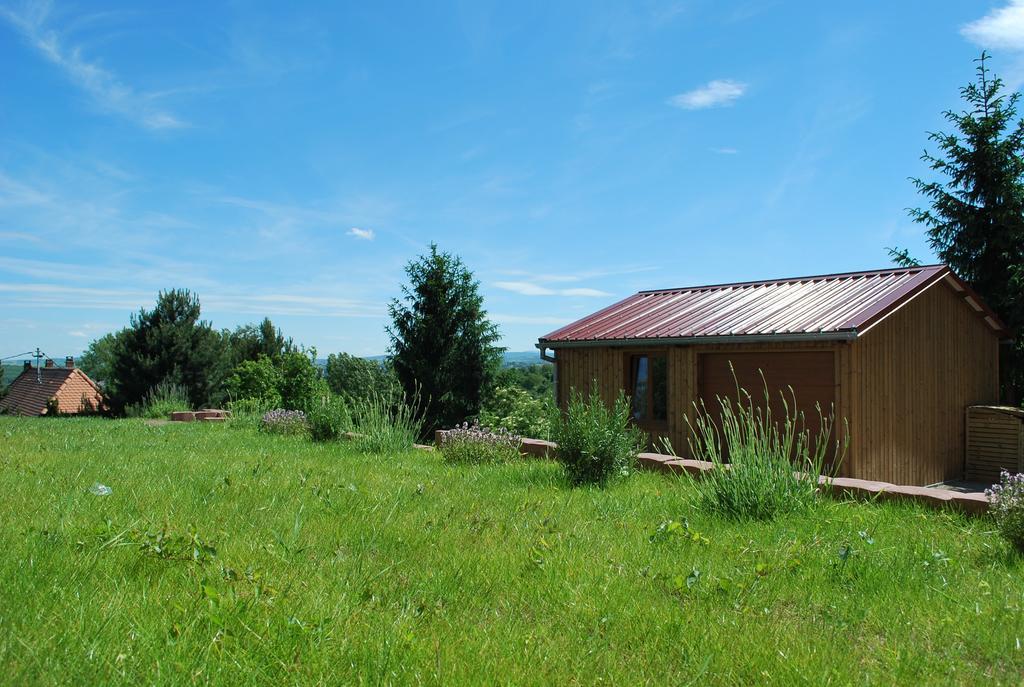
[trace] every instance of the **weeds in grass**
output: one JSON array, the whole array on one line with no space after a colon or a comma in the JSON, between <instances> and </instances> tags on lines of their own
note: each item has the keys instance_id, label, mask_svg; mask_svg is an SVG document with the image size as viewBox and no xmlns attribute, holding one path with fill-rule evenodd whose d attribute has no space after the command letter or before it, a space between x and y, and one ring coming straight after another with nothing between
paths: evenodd
<instances>
[{"instance_id":1,"label":"weeds in grass","mask_svg":"<svg viewBox=\"0 0 1024 687\"><path fill-rule=\"evenodd\" d=\"M771 396L764 382L764 404L756 403L748 392L737 385L737 399L718 398L721 413L711 414L702 400L695 404L694 422L686 418L691 431L690 448L694 458L713 463L713 469L695 477L691 476L699 505L703 508L729 517L768 520L779 514L807 509L815 503L819 495L819 477L830 472L826 465L829 448L833 448L831 470L836 470L845 454L847 440L831 439L835 422L832 414L825 415L818 405L819 431L813 438L802 413L798 412L794 391L789 388L789 398L780 391L783 410L782 417L773 416Z\"/></svg>"},{"instance_id":2,"label":"weeds in grass","mask_svg":"<svg viewBox=\"0 0 1024 687\"><path fill-rule=\"evenodd\" d=\"M169 417L172 412L192 410L186 389L182 386L165 381L158 384L149 391L141 402L137 404L129 405L125 410L127 417L155 419L161 418L165 419Z\"/></svg>"},{"instance_id":3,"label":"weeds in grass","mask_svg":"<svg viewBox=\"0 0 1024 687\"><path fill-rule=\"evenodd\" d=\"M173 560L190 561L202 564L207 562L216 556L216 548L208 542L202 539L198 533L193 530L185 533L178 533L170 531L165 527L157 532L142 532L139 548L145 554L164 560Z\"/></svg>"}]
</instances>

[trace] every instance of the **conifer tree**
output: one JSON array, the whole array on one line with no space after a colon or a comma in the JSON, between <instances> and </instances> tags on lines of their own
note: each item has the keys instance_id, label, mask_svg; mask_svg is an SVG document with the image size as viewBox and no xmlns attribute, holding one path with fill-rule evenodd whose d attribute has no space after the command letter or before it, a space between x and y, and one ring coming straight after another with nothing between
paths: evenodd
<instances>
[{"instance_id":1,"label":"conifer tree","mask_svg":"<svg viewBox=\"0 0 1024 687\"><path fill-rule=\"evenodd\" d=\"M391 340L390 351L395 372L408 399L417 394L424 407L424 433L428 434L435 429L451 427L478 414L484 397L490 390L499 369L503 349L495 345L500 336L497 327L488 320L478 283L460 258L438 251L436 244L431 244L429 252L406 265L409 284L402 287L403 298L393 300L389 307L392 323L387 330Z\"/></svg>"},{"instance_id":2,"label":"conifer tree","mask_svg":"<svg viewBox=\"0 0 1024 687\"><path fill-rule=\"evenodd\" d=\"M172 290L159 293L156 305L153 310L140 309L138 313L132 315L130 325L115 338L107 390L114 412L123 412L126 406L141 402L147 393L161 383L176 384L185 389L191 403L197 407L218 399L228 368L228 352L222 337L208 322L200 320L200 305L198 297L185 290Z\"/></svg>"},{"instance_id":3,"label":"conifer tree","mask_svg":"<svg viewBox=\"0 0 1024 687\"><path fill-rule=\"evenodd\" d=\"M986 64L989 57L984 51L978 60L976 80L959 90L966 107L961 111L946 111L943 116L952 125L953 133L933 132L927 136L940 150L934 155L926 151L921 158L942 178L934 180L911 179L918 191L928 199L931 207L908 210L913 220L925 226L930 246L939 258L970 284L1003 319L1015 339L1021 335L1024 324L1024 121L1016 117L1020 93L1005 94L1002 80L991 73ZM1016 341L1003 347L1000 362L1004 400L1015 403L1021 399L1024 386L1024 346ZM905 250L890 249L890 255L900 264L909 265L917 263Z\"/></svg>"}]
</instances>

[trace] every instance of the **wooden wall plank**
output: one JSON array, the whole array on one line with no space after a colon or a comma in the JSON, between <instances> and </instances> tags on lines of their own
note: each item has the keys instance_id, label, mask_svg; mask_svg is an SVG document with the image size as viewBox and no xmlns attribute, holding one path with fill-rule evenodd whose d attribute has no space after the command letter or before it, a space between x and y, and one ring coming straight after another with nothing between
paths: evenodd
<instances>
[{"instance_id":1,"label":"wooden wall plank","mask_svg":"<svg viewBox=\"0 0 1024 687\"><path fill-rule=\"evenodd\" d=\"M968 405L996 403L999 395L993 367L998 368L998 340L991 330L943 281L931 287L851 344L851 364L856 371L851 388L853 392L851 447L854 471L851 476L903 484L922 485L963 477L966 442L965 412Z\"/></svg>"}]
</instances>

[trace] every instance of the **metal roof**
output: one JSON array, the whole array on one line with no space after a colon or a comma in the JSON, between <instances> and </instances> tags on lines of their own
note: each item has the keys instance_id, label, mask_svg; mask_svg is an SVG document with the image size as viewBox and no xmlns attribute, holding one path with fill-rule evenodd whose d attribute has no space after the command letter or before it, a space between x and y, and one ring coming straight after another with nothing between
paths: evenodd
<instances>
[{"instance_id":1,"label":"metal roof","mask_svg":"<svg viewBox=\"0 0 1024 687\"><path fill-rule=\"evenodd\" d=\"M945 281L1000 335L1006 334L1004 325L973 291L946 266L939 264L926 266L648 291L643 291L548 334L540 339L538 346L583 345L589 342L683 342L693 339L708 341L797 340L804 339L853 339L919 293L940 281Z\"/></svg>"}]
</instances>

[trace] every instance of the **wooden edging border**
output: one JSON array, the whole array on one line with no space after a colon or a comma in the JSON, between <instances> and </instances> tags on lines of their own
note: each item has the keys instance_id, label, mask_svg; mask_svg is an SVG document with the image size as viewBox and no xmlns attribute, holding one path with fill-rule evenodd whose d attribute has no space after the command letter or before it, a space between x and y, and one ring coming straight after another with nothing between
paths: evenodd
<instances>
[{"instance_id":1,"label":"wooden edging border","mask_svg":"<svg viewBox=\"0 0 1024 687\"><path fill-rule=\"evenodd\" d=\"M898 485L882 482L840 477L831 478L822 476L818 479L823 492L835 498L854 498L866 500L901 500L910 501L937 508L946 508L974 515L986 514L989 507L989 500L983 493L973 492L965 493L929 487ZM638 464L643 469L679 474L686 473L697 476L714 468L711 462L678 458L674 456L647 452L638 454ZM534 439L522 439L520 449L524 455L553 459L557 445L553 442ZM438 430L435 434L435 446L439 446L443 441L445 430Z\"/></svg>"}]
</instances>

